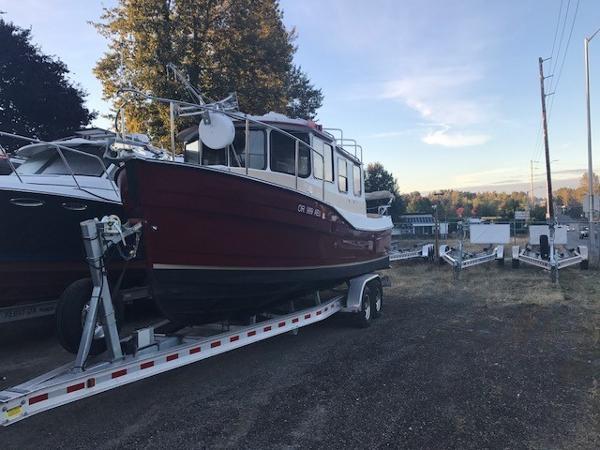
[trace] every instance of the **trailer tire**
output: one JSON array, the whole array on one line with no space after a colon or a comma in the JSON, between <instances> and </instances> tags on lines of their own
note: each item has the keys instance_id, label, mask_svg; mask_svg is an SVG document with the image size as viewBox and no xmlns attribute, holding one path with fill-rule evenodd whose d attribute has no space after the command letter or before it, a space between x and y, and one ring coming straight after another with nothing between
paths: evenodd
<instances>
[{"instance_id":1,"label":"trailer tire","mask_svg":"<svg viewBox=\"0 0 600 450\"><path fill-rule=\"evenodd\" d=\"M370 290L371 314L373 319L379 318L382 314L383 302L383 293L382 284L378 278L369 283L368 287Z\"/></svg>"},{"instance_id":2,"label":"trailer tire","mask_svg":"<svg viewBox=\"0 0 600 450\"><path fill-rule=\"evenodd\" d=\"M589 266L589 260L585 259L587 260L582 260L580 263L580 270L588 270Z\"/></svg>"},{"instance_id":3,"label":"trailer tire","mask_svg":"<svg viewBox=\"0 0 600 450\"><path fill-rule=\"evenodd\" d=\"M520 260L518 259L512 259L512 268L514 268L515 269L520 267Z\"/></svg>"},{"instance_id":4,"label":"trailer tire","mask_svg":"<svg viewBox=\"0 0 600 450\"><path fill-rule=\"evenodd\" d=\"M63 348L73 354L77 354L83 330L84 310L90 299L93 287L90 277L76 281L67 287L59 299L57 303L55 314L57 335L60 343ZM106 350L106 344L104 338L99 336L93 340L90 348L89 355L98 355ZM117 319L117 324L120 324L121 308L115 307L115 312Z\"/></svg>"},{"instance_id":5,"label":"trailer tire","mask_svg":"<svg viewBox=\"0 0 600 450\"><path fill-rule=\"evenodd\" d=\"M361 304L361 308L359 312L354 314L354 321L355 325L359 328L366 328L370 326L372 316L372 312L370 294L370 290L366 285L362 293Z\"/></svg>"}]
</instances>

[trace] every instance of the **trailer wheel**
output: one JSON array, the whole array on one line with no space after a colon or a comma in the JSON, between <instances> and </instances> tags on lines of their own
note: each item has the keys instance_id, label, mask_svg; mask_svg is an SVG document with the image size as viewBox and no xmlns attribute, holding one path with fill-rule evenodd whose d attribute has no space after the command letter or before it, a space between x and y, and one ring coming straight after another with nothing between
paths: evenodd
<instances>
[{"instance_id":1,"label":"trailer wheel","mask_svg":"<svg viewBox=\"0 0 600 450\"><path fill-rule=\"evenodd\" d=\"M520 260L518 259L512 259L512 268L519 268L520 264Z\"/></svg>"},{"instance_id":2,"label":"trailer wheel","mask_svg":"<svg viewBox=\"0 0 600 450\"><path fill-rule=\"evenodd\" d=\"M368 287L370 291L371 311L373 319L380 318L382 314L383 302L383 291L381 282L379 280L375 280L370 283Z\"/></svg>"},{"instance_id":3,"label":"trailer wheel","mask_svg":"<svg viewBox=\"0 0 600 450\"><path fill-rule=\"evenodd\" d=\"M66 288L57 303L55 314L56 320L56 328L59 341L63 348L73 354L77 354L82 334L87 311L93 287L91 279L85 278L76 281ZM89 355L98 355L106 350L106 344L104 338L104 333L101 325L99 322L96 326L94 338L91 345ZM120 324L120 308L115 307L115 312L117 319L117 324Z\"/></svg>"},{"instance_id":4,"label":"trailer wheel","mask_svg":"<svg viewBox=\"0 0 600 450\"><path fill-rule=\"evenodd\" d=\"M371 301L369 293L370 289L366 286L362 293L361 304L361 310L357 313L354 314L355 323L358 328L366 328L370 326L372 316L372 312Z\"/></svg>"},{"instance_id":5,"label":"trailer wheel","mask_svg":"<svg viewBox=\"0 0 600 450\"><path fill-rule=\"evenodd\" d=\"M580 262L580 270L587 270L589 267L589 260L585 259Z\"/></svg>"}]
</instances>

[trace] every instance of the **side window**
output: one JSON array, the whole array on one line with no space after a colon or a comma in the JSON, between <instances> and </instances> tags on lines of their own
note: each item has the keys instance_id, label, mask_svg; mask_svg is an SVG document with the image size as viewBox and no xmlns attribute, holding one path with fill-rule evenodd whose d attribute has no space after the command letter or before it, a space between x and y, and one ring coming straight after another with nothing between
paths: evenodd
<instances>
[{"instance_id":1,"label":"side window","mask_svg":"<svg viewBox=\"0 0 600 450\"><path fill-rule=\"evenodd\" d=\"M361 194L361 170L360 166L356 165L353 165L353 191L355 196L360 196Z\"/></svg>"},{"instance_id":2,"label":"side window","mask_svg":"<svg viewBox=\"0 0 600 450\"><path fill-rule=\"evenodd\" d=\"M202 153L202 158L201 165L220 165L227 166L227 156L225 148L217 149L212 149L207 146L203 145L201 155Z\"/></svg>"},{"instance_id":3,"label":"side window","mask_svg":"<svg viewBox=\"0 0 600 450\"><path fill-rule=\"evenodd\" d=\"M295 140L276 131L270 132L270 166L272 171L277 172L286 173L291 175L295 175ZM298 175L304 178L308 177L311 171L310 152L310 148L302 143L308 144L308 133L290 133L302 141L299 146L298 163Z\"/></svg>"},{"instance_id":4,"label":"side window","mask_svg":"<svg viewBox=\"0 0 600 450\"><path fill-rule=\"evenodd\" d=\"M199 141L197 140L185 144L184 159L185 163L200 164Z\"/></svg>"},{"instance_id":5,"label":"side window","mask_svg":"<svg viewBox=\"0 0 600 450\"><path fill-rule=\"evenodd\" d=\"M347 164L345 158L338 158L338 185L339 191L344 192L348 192L347 168Z\"/></svg>"},{"instance_id":6,"label":"side window","mask_svg":"<svg viewBox=\"0 0 600 450\"><path fill-rule=\"evenodd\" d=\"M249 139L250 139L249 156L249 168L259 169L262 170L266 169L266 139L264 130L252 130L251 128ZM230 165L233 167L245 167L245 128L237 128L234 141L230 149Z\"/></svg>"},{"instance_id":7,"label":"side window","mask_svg":"<svg viewBox=\"0 0 600 450\"><path fill-rule=\"evenodd\" d=\"M318 151L323 154L323 159L318 155L313 155L314 173L315 178L319 179L323 179L323 161L325 165L324 172L324 176L326 181L333 181L333 147L330 145L322 142L321 140L315 139L314 147Z\"/></svg>"}]
</instances>

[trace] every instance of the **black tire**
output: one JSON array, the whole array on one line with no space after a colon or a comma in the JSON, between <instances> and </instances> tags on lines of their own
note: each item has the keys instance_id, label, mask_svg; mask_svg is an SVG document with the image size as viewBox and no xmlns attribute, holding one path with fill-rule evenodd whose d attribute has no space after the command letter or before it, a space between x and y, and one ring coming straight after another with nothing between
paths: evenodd
<instances>
[{"instance_id":1,"label":"black tire","mask_svg":"<svg viewBox=\"0 0 600 450\"><path fill-rule=\"evenodd\" d=\"M354 314L354 321L355 325L359 328L365 328L369 327L371 322L372 314L370 295L370 290L366 286L362 293L361 304L361 308L360 312Z\"/></svg>"},{"instance_id":2,"label":"black tire","mask_svg":"<svg viewBox=\"0 0 600 450\"><path fill-rule=\"evenodd\" d=\"M495 261L497 261L497 265L500 266L504 266L504 258L500 258Z\"/></svg>"},{"instance_id":3,"label":"black tire","mask_svg":"<svg viewBox=\"0 0 600 450\"><path fill-rule=\"evenodd\" d=\"M587 260L582 260L580 263L580 270L588 270L589 266L589 260L585 259Z\"/></svg>"},{"instance_id":4,"label":"black tire","mask_svg":"<svg viewBox=\"0 0 600 450\"><path fill-rule=\"evenodd\" d=\"M540 252L541 258L545 260L549 260L549 254L550 250L549 241L548 235L540 235Z\"/></svg>"},{"instance_id":5,"label":"black tire","mask_svg":"<svg viewBox=\"0 0 600 450\"><path fill-rule=\"evenodd\" d=\"M383 292L382 285L379 279L377 279L372 281L367 285L370 290L370 294L371 310L372 318L375 319L381 317L382 313L383 303Z\"/></svg>"},{"instance_id":6,"label":"black tire","mask_svg":"<svg viewBox=\"0 0 600 450\"><path fill-rule=\"evenodd\" d=\"M519 268L520 264L520 260L518 259L512 259L512 268Z\"/></svg>"},{"instance_id":7,"label":"black tire","mask_svg":"<svg viewBox=\"0 0 600 450\"><path fill-rule=\"evenodd\" d=\"M87 278L75 281L67 287L59 299L57 305L55 313L57 336L62 347L70 353L77 354L83 330L83 325L82 321L83 311L90 299L93 287L91 279ZM98 355L106 350L106 344L104 338L99 338L93 340L90 348L89 355ZM117 319L117 324L120 324L121 308L116 307L115 312Z\"/></svg>"}]
</instances>

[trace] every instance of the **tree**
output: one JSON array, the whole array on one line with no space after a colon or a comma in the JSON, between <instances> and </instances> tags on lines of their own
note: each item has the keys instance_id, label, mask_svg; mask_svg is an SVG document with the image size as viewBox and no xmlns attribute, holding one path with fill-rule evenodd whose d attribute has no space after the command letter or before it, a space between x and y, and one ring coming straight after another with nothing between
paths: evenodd
<instances>
[{"instance_id":1,"label":"tree","mask_svg":"<svg viewBox=\"0 0 600 450\"><path fill-rule=\"evenodd\" d=\"M390 208L390 214L394 219L405 211L404 199L399 195L396 181L393 175L385 169L381 162L369 163L365 172L365 192L388 191L392 193L395 197Z\"/></svg>"},{"instance_id":2,"label":"tree","mask_svg":"<svg viewBox=\"0 0 600 450\"><path fill-rule=\"evenodd\" d=\"M323 96L321 90L314 87L311 83L307 75L298 67L293 67L291 71L288 75L286 98L287 98L286 113L289 117L296 117L308 119L314 119L316 111L322 104Z\"/></svg>"},{"instance_id":3,"label":"tree","mask_svg":"<svg viewBox=\"0 0 600 450\"><path fill-rule=\"evenodd\" d=\"M44 54L31 41L31 30L23 29L0 18L0 40L2 47L0 54L0 129L11 133L29 136L45 140L50 140L66 136L86 125L95 117L95 113L89 111L83 104L87 93L66 78L70 71L62 61ZM13 141L8 145L12 149L24 143L22 141Z\"/></svg>"},{"instance_id":4,"label":"tree","mask_svg":"<svg viewBox=\"0 0 600 450\"><path fill-rule=\"evenodd\" d=\"M379 162L369 163L365 172L365 192L388 191L392 193L396 196L398 196L398 189L396 181L393 175L385 169L383 165Z\"/></svg>"},{"instance_id":5,"label":"tree","mask_svg":"<svg viewBox=\"0 0 600 450\"><path fill-rule=\"evenodd\" d=\"M95 73L103 84L104 97L112 99L116 109L124 100L118 88L129 85L159 96L188 99L187 94L173 81L168 79L166 64L175 63L194 86L198 86L207 98L221 99L233 91L237 92L241 111L253 114L263 114L270 111L292 114L305 118L313 118L322 101L322 92L313 86L305 73L293 64L295 30L286 31L278 0L121 0L116 7L105 9L100 23L95 24L98 31L109 40L109 51L96 64ZM147 133L158 141L166 142L169 129L168 107L137 101L125 110L129 130Z\"/></svg>"}]
</instances>

